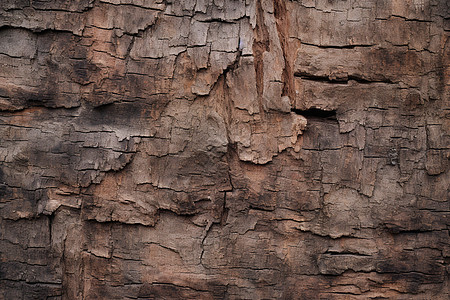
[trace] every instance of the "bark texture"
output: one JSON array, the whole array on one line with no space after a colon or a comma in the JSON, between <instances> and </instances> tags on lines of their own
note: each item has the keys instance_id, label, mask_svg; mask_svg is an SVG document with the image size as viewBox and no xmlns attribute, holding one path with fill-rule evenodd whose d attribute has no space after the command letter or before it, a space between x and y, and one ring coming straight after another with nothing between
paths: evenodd
<instances>
[{"instance_id":1,"label":"bark texture","mask_svg":"<svg viewBox=\"0 0 450 300\"><path fill-rule=\"evenodd\" d=\"M0 13L0 299L449 299L450 249L449 165L450 149L450 6L447 0L82 0L1 0Z\"/></svg>"}]
</instances>

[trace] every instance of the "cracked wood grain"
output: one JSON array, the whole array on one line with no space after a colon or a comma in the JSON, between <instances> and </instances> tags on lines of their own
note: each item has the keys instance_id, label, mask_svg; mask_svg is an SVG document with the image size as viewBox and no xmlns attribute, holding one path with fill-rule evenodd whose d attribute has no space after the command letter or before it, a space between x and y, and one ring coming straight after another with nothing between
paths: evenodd
<instances>
[{"instance_id":1,"label":"cracked wood grain","mask_svg":"<svg viewBox=\"0 0 450 300\"><path fill-rule=\"evenodd\" d=\"M381 1L273 0L203 0L187 1L135 0L17 1L8 0L0 2L0 299L448 299L450 250L449 169L450 150L449 93L449 4L442 0Z\"/></svg>"}]
</instances>

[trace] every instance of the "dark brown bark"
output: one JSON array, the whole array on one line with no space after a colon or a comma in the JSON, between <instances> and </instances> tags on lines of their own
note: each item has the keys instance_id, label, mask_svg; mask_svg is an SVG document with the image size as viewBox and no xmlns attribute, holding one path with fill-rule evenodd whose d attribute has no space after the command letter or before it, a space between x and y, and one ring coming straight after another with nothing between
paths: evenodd
<instances>
[{"instance_id":1,"label":"dark brown bark","mask_svg":"<svg viewBox=\"0 0 450 300\"><path fill-rule=\"evenodd\" d=\"M1 1L0 7L0 299L449 299L449 156L450 125L449 88L449 4L445 0L374 1L288 0L206 1L105 0L49 1Z\"/></svg>"}]
</instances>

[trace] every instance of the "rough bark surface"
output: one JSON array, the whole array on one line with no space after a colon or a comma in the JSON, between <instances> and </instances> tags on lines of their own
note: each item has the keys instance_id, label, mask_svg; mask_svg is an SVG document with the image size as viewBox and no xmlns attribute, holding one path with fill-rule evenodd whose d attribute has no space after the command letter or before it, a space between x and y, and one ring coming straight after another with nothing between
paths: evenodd
<instances>
[{"instance_id":1,"label":"rough bark surface","mask_svg":"<svg viewBox=\"0 0 450 300\"><path fill-rule=\"evenodd\" d=\"M450 249L449 165L450 149L450 3L445 0L116 0L1 0L0 13L0 299L449 299Z\"/></svg>"}]
</instances>

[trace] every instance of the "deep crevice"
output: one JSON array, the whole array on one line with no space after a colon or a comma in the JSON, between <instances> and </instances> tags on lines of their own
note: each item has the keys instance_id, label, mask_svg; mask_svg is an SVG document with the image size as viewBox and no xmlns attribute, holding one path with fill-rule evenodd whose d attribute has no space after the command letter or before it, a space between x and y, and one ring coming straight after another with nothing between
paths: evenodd
<instances>
[{"instance_id":1,"label":"deep crevice","mask_svg":"<svg viewBox=\"0 0 450 300\"><path fill-rule=\"evenodd\" d=\"M371 257L372 255L360 253L353 252L347 251L340 252L338 251L327 250L324 254L330 255L333 256L358 256Z\"/></svg>"},{"instance_id":2,"label":"deep crevice","mask_svg":"<svg viewBox=\"0 0 450 300\"><path fill-rule=\"evenodd\" d=\"M344 45L319 45L302 41L302 44L319 48L326 49L347 49L364 48L368 48L376 46L376 44L362 44Z\"/></svg>"},{"instance_id":3,"label":"deep crevice","mask_svg":"<svg viewBox=\"0 0 450 300\"><path fill-rule=\"evenodd\" d=\"M312 74L305 72L294 72L294 76L302 79L311 81L322 82L332 84L344 84L342 85L348 84L351 80L356 82L360 84L371 84L376 83L395 84L392 80L383 76L378 78L370 79L365 78L359 75L351 74L340 77L336 77L323 75L318 75Z\"/></svg>"},{"instance_id":4,"label":"deep crevice","mask_svg":"<svg viewBox=\"0 0 450 300\"><path fill-rule=\"evenodd\" d=\"M304 80L308 80L313 81L323 82L337 84L347 84L348 82L348 77L335 79L330 79L329 76L326 76L316 75L304 72L295 72L294 75L295 76L300 78Z\"/></svg>"},{"instance_id":5,"label":"deep crevice","mask_svg":"<svg viewBox=\"0 0 450 300\"><path fill-rule=\"evenodd\" d=\"M291 111L295 113L303 116L308 119L313 118L317 118L331 120L337 120L336 114L336 110L325 110L314 107L305 110L297 109L291 109Z\"/></svg>"}]
</instances>

